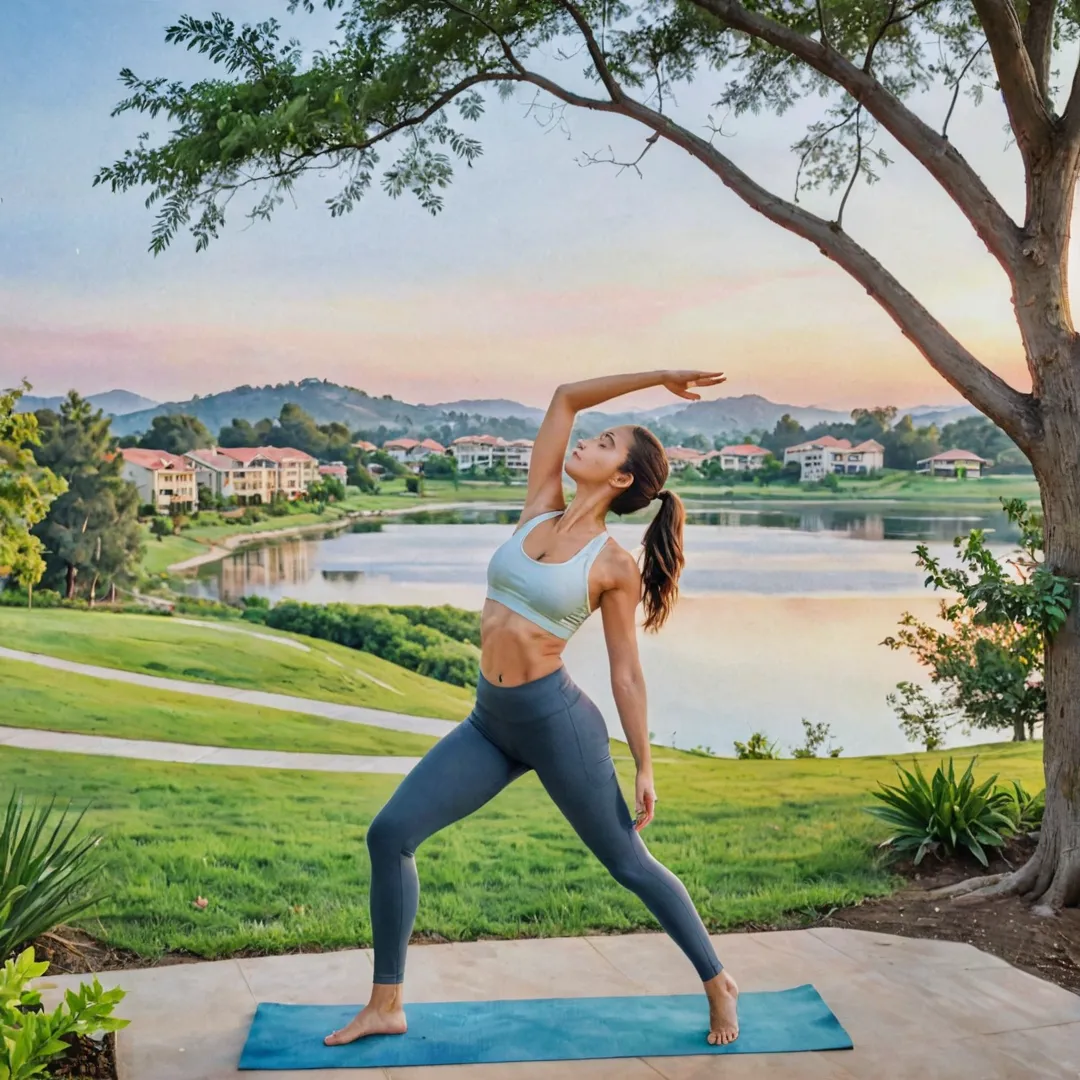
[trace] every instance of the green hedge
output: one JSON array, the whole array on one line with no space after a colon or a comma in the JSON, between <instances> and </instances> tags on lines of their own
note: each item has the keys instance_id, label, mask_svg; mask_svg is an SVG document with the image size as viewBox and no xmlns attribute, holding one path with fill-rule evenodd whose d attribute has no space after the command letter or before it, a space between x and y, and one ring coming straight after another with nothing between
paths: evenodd
<instances>
[{"instance_id":1,"label":"green hedge","mask_svg":"<svg viewBox=\"0 0 1080 1080\"><path fill-rule=\"evenodd\" d=\"M264 623L269 627L330 641L367 652L410 670L447 683L467 687L475 685L479 672L479 658L474 646L420 620L429 618L464 632L468 613L449 608L400 608L335 603L325 605L309 604L285 600L269 610L250 608L245 613L245 618ZM412 611L416 621L407 615L405 611Z\"/></svg>"}]
</instances>

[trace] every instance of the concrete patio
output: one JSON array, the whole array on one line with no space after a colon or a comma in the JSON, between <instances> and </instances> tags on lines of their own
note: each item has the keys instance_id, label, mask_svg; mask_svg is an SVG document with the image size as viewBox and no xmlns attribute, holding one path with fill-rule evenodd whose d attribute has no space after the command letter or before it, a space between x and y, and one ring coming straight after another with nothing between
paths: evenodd
<instances>
[{"instance_id":1,"label":"concrete patio","mask_svg":"<svg viewBox=\"0 0 1080 1080\"><path fill-rule=\"evenodd\" d=\"M813 1054L713 1056L409 1068L386 1070L322 1070L238 1073L236 1066L257 1001L353 1004L365 998L373 967L369 950L235 960L106 973L101 981L129 991L117 1013L133 1021L118 1039L121 1080L221 1080L246 1076L280 1080L339 1080L362 1072L386 1080L746 1080L1010 1080L1014 1078L1076 1079L1080 1060L1080 997L966 945L828 928L802 931L723 935L715 938L719 955L745 990L776 990L812 981L853 1039L855 1050ZM410 950L408 1001L691 993L701 988L688 964L665 935L639 935L418 946ZM58 976L46 1001L87 976Z\"/></svg>"}]
</instances>

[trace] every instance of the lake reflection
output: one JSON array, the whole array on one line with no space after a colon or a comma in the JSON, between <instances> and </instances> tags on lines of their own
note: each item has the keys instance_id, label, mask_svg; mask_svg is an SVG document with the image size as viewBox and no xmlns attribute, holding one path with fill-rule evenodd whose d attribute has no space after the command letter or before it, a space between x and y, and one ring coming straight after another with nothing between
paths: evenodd
<instances>
[{"instance_id":1,"label":"lake reflection","mask_svg":"<svg viewBox=\"0 0 1080 1080\"><path fill-rule=\"evenodd\" d=\"M733 741L763 729L789 752L802 738L801 718L829 722L846 754L898 752L907 747L884 696L900 679L919 679L920 671L907 655L893 653L879 645L906 609L930 619L938 601L925 590L911 550L925 541L933 553L952 558L952 537L976 527L992 529L996 547L1004 540L1005 520L997 514L957 516L899 510L895 513L831 506L790 509L716 509L692 514L686 533L687 568L682 583L682 601L661 635L640 635L642 660L649 686L650 726L659 742L685 747L706 746L730 755ZM517 510L468 510L362 522L357 530L322 539L295 539L245 551L201 570L191 589L198 594L229 599L251 594L320 602L451 604L477 610L483 603L487 561L517 520ZM594 617L572 641L565 656L573 676L604 710L613 733L619 730L608 682L602 623ZM645 521L614 521L609 531L630 550L639 544Z\"/></svg>"}]
</instances>

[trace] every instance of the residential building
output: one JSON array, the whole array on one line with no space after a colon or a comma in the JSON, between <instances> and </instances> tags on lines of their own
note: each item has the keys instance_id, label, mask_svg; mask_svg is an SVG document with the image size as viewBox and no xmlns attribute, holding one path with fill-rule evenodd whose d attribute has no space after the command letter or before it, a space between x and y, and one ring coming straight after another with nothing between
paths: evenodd
<instances>
[{"instance_id":1,"label":"residential building","mask_svg":"<svg viewBox=\"0 0 1080 1080\"><path fill-rule=\"evenodd\" d=\"M961 449L951 449L917 462L917 472L937 476L962 476L980 478L984 468L992 464L989 460L982 458L973 452Z\"/></svg>"},{"instance_id":2,"label":"residential building","mask_svg":"<svg viewBox=\"0 0 1080 1080\"><path fill-rule=\"evenodd\" d=\"M195 470L184 458L167 452L137 448L126 448L121 450L123 461L122 476L136 485L142 504L154 506L158 512L169 513L174 507L189 510L198 510L198 499Z\"/></svg>"},{"instance_id":3,"label":"residential building","mask_svg":"<svg viewBox=\"0 0 1080 1080\"><path fill-rule=\"evenodd\" d=\"M334 462L318 466L318 472L321 477L332 477L339 480L344 484L347 482L348 470L344 463L340 462Z\"/></svg>"},{"instance_id":4,"label":"residential building","mask_svg":"<svg viewBox=\"0 0 1080 1080\"><path fill-rule=\"evenodd\" d=\"M884 467L884 447L874 440L866 440L854 446L847 440L827 435L787 448L784 453L784 464L794 461L800 464L800 480L805 481L819 480L828 474L855 475L866 474Z\"/></svg>"},{"instance_id":5,"label":"residential building","mask_svg":"<svg viewBox=\"0 0 1080 1080\"><path fill-rule=\"evenodd\" d=\"M381 448L400 463L417 468L429 456L447 454L446 448L436 441L428 438L419 441L408 437L386 441Z\"/></svg>"},{"instance_id":6,"label":"residential building","mask_svg":"<svg viewBox=\"0 0 1080 1080\"><path fill-rule=\"evenodd\" d=\"M293 448L262 447L252 448L216 448L192 451L185 458L196 470L198 483L223 498L236 498L240 504L261 504L271 502L278 491L283 492L286 498L293 499L306 495L308 485L318 477L318 463L314 457Z\"/></svg>"},{"instance_id":7,"label":"residential building","mask_svg":"<svg viewBox=\"0 0 1080 1080\"><path fill-rule=\"evenodd\" d=\"M365 453L371 453L377 451L378 447L374 444L363 440L358 440L352 444L353 447Z\"/></svg>"},{"instance_id":8,"label":"residential building","mask_svg":"<svg viewBox=\"0 0 1080 1080\"><path fill-rule=\"evenodd\" d=\"M671 472L676 473L680 472L689 466L699 467L718 456L718 452L714 450L706 452L691 448L680 446L664 448Z\"/></svg>"},{"instance_id":9,"label":"residential building","mask_svg":"<svg viewBox=\"0 0 1080 1080\"><path fill-rule=\"evenodd\" d=\"M723 447L718 451L721 468L727 471L749 471L761 468L770 451L752 444L737 444Z\"/></svg>"},{"instance_id":10,"label":"residential building","mask_svg":"<svg viewBox=\"0 0 1080 1080\"><path fill-rule=\"evenodd\" d=\"M481 434L461 437L453 441L450 451L462 471L475 467L481 470L503 465L512 473L527 473L531 463L531 456L534 444L530 439L509 440L489 435Z\"/></svg>"}]
</instances>

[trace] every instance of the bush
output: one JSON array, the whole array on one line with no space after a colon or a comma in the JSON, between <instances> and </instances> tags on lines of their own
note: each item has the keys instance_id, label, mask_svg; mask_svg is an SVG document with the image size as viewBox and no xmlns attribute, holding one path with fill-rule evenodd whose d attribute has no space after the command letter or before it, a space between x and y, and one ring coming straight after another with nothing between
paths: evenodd
<instances>
[{"instance_id":1,"label":"bush","mask_svg":"<svg viewBox=\"0 0 1080 1080\"><path fill-rule=\"evenodd\" d=\"M422 478L415 476L408 476L405 481L406 491L411 494L423 495L423 482Z\"/></svg>"},{"instance_id":2,"label":"bush","mask_svg":"<svg viewBox=\"0 0 1080 1080\"><path fill-rule=\"evenodd\" d=\"M832 734L830 725L826 722L815 724L810 723L807 719L802 718L801 722L804 729L805 737L804 745L793 750L793 757L797 759L817 758L820 750L829 744L826 753L829 758L839 758L844 748L831 745Z\"/></svg>"},{"instance_id":3,"label":"bush","mask_svg":"<svg viewBox=\"0 0 1080 1080\"><path fill-rule=\"evenodd\" d=\"M1011 820L1014 832L1021 834L1031 833L1041 828L1045 809L1045 788L1034 795L1029 794L1020 782L1013 780L1010 787L999 789L1001 796L1001 809Z\"/></svg>"},{"instance_id":4,"label":"bush","mask_svg":"<svg viewBox=\"0 0 1080 1080\"><path fill-rule=\"evenodd\" d=\"M128 1024L127 1020L112 1017L112 1011L126 993L118 988L105 992L96 976L91 984L82 984L77 991L67 990L63 1001L50 1013L43 1012L40 991L29 989L30 982L46 974L48 962L36 962L34 949L28 948L16 957L7 960L0 972L0 1076L5 1080L27 1080L44 1075L49 1062L67 1052L73 1039L120 1030Z\"/></svg>"},{"instance_id":5,"label":"bush","mask_svg":"<svg viewBox=\"0 0 1080 1080\"><path fill-rule=\"evenodd\" d=\"M414 623L403 614L381 606L363 606L338 603L321 605L284 601L264 614L258 609L246 609L245 618L265 622L266 626L330 641L367 652L421 674L459 686L473 686L477 680L479 672L478 656L474 648L433 627Z\"/></svg>"},{"instance_id":6,"label":"bush","mask_svg":"<svg viewBox=\"0 0 1080 1080\"><path fill-rule=\"evenodd\" d=\"M745 743L735 741L734 746L737 758L741 760L773 760L778 759L780 755L776 741L769 743L766 735L761 732L754 732Z\"/></svg>"},{"instance_id":7,"label":"bush","mask_svg":"<svg viewBox=\"0 0 1080 1080\"><path fill-rule=\"evenodd\" d=\"M94 835L76 837L83 813L68 826L68 811L64 811L48 832L56 801L25 811L21 797L14 793L9 801L0 834L0 957L7 957L42 934L86 911L102 897L88 892L89 882L98 875L101 866L93 853L101 838Z\"/></svg>"},{"instance_id":8,"label":"bush","mask_svg":"<svg viewBox=\"0 0 1080 1080\"><path fill-rule=\"evenodd\" d=\"M929 851L942 850L951 856L963 848L971 852L984 866L989 865L985 849L1003 846L1005 839L1016 831L1015 820L1008 813L1010 793L1007 789L995 790L996 774L976 787L973 777L974 758L969 763L960 780L956 780L952 758L946 770L939 766L931 781L927 781L916 761L913 773L899 767L900 784L896 786L880 784L882 790L872 793L884 805L867 808L869 813L895 827L895 833L882 844L898 852L915 851L914 864L918 865Z\"/></svg>"}]
</instances>

